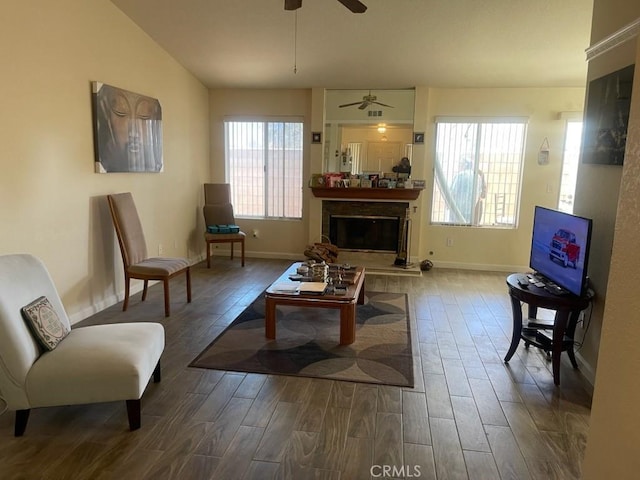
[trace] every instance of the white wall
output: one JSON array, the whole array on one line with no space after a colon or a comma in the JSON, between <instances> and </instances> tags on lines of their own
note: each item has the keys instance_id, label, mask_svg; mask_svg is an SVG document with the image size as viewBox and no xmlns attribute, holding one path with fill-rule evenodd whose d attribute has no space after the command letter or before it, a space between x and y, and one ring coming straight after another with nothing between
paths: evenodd
<instances>
[{"instance_id":1,"label":"white wall","mask_svg":"<svg viewBox=\"0 0 640 480\"><path fill-rule=\"evenodd\" d=\"M158 244L163 244L166 255L200 257L204 251L201 231L197 231L199 190L209 176L208 109L206 88L176 62L108 0L31 0L27 2L10 0L2 3L2 27L0 31L0 57L3 71L0 77L0 173L0 254L27 252L41 257L49 269L71 319L75 322L117 301L123 290L123 272L105 197L107 193L131 191L137 204L151 254L157 254ZM165 172L160 174L94 174L94 161L90 82L96 80L159 99L163 109L164 153Z\"/></svg>"}]
</instances>

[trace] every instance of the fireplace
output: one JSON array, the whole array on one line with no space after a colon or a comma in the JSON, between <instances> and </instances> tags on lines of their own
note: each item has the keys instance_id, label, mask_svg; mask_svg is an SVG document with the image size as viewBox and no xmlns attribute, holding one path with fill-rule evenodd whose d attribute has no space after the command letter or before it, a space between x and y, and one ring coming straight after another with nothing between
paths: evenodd
<instances>
[{"instance_id":1,"label":"fireplace","mask_svg":"<svg viewBox=\"0 0 640 480\"><path fill-rule=\"evenodd\" d=\"M363 251L378 251L388 253L397 253L399 217L377 216L355 216L333 215L330 218L330 240L342 250Z\"/></svg>"},{"instance_id":2,"label":"fireplace","mask_svg":"<svg viewBox=\"0 0 640 480\"><path fill-rule=\"evenodd\" d=\"M403 246L403 231L409 203L402 202L326 201L322 201L322 234L341 250L350 251L389 253L399 254Z\"/></svg>"}]
</instances>

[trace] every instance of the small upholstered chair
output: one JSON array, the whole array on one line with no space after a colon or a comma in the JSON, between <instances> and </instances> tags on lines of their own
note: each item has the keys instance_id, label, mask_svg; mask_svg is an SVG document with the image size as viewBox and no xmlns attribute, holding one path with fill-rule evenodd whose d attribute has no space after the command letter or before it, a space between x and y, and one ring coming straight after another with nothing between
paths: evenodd
<instances>
[{"instance_id":1,"label":"small upholstered chair","mask_svg":"<svg viewBox=\"0 0 640 480\"><path fill-rule=\"evenodd\" d=\"M164 329L161 324L148 322L99 325L71 329L69 321L56 289L44 264L31 254L0 255L0 412L5 402L8 409L16 411L15 437L24 434L31 408L84 404L126 400L130 430L138 429L141 423L140 400L152 375L155 382L160 382L160 358L164 348Z\"/></svg>"},{"instance_id":2,"label":"small upholstered chair","mask_svg":"<svg viewBox=\"0 0 640 480\"><path fill-rule=\"evenodd\" d=\"M204 184L205 200L205 204L203 210L205 221L205 226L220 225L235 225L235 220L231 200L230 185L225 183L221 184L217 183ZM234 257L234 243L240 243L241 247L241 264L243 268L245 264L245 240L246 236L244 232L240 231L236 233L210 233L205 230L207 268L210 268L211 259L210 245L214 243L230 243L231 255L232 261Z\"/></svg>"},{"instance_id":3,"label":"small upholstered chair","mask_svg":"<svg viewBox=\"0 0 640 480\"><path fill-rule=\"evenodd\" d=\"M187 301L191 303L191 287L190 264L186 259L162 257L148 257L146 243L142 227L131 192L107 195L108 201L123 260L125 279L125 294L123 306L123 312L128 308L131 278L144 280L142 301L146 300L149 279L163 281L165 316L170 316L170 303L169 280L177 275L186 274Z\"/></svg>"}]
</instances>

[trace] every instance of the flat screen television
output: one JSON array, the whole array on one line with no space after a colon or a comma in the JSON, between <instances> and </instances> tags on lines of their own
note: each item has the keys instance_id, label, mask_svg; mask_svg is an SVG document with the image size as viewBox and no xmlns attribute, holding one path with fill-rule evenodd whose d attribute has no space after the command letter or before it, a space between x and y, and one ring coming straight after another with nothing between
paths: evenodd
<instances>
[{"instance_id":1,"label":"flat screen television","mask_svg":"<svg viewBox=\"0 0 640 480\"><path fill-rule=\"evenodd\" d=\"M586 292L587 284L587 272L592 226L592 220L590 219L543 207L535 207L529 267L539 275L544 283L552 283L573 294L580 296Z\"/></svg>"}]
</instances>

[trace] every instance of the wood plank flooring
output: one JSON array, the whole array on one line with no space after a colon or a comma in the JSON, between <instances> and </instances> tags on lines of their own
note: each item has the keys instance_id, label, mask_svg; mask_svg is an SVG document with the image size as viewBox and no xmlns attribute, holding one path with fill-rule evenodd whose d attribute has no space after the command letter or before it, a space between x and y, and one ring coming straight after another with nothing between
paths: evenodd
<instances>
[{"instance_id":1,"label":"wood plank flooring","mask_svg":"<svg viewBox=\"0 0 640 480\"><path fill-rule=\"evenodd\" d=\"M543 352L521 345L508 366L502 361L511 337L511 313L504 273L434 269L419 277L366 275L367 290L409 293L416 384L414 389L304 378L192 369L187 366L291 262L283 260L248 259L245 269L226 258L216 257L210 270L202 262L193 268L193 302L187 305L184 285L178 278L171 283L172 317L164 318L161 286L152 287L147 301L140 303L140 294L133 296L128 312L121 312L121 303L103 311L77 325L152 320L164 324L166 333L162 383L149 385L142 401L142 429L129 433L124 402L33 410L24 437L13 438L13 411L0 415L0 479L181 479L321 479L344 480L382 478L433 479L579 479L588 430L591 399L589 383L563 359L560 388L553 386L551 365Z\"/></svg>"}]
</instances>

